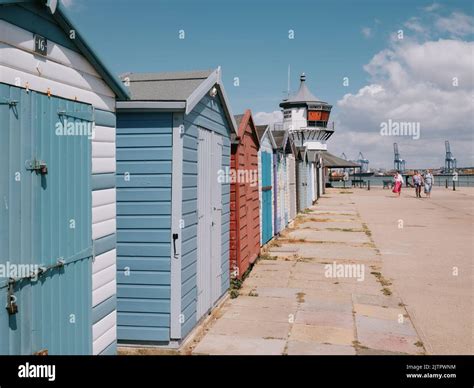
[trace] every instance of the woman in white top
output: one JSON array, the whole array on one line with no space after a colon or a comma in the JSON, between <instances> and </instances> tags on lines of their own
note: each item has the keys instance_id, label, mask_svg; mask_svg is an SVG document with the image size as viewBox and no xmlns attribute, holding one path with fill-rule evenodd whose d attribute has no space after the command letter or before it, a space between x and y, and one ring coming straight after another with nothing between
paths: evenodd
<instances>
[{"instance_id":1,"label":"woman in white top","mask_svg":"<svg viewBox=\"0 0 474 388\"><path fill-rule=\"evenodd\" d=\"M400 197L402 184L403 184L403 178L401 174L397 171L396 172L394 175L394 186L392 192L396 194L397 194L398 197Z\"/></svg>"}]
</instances>

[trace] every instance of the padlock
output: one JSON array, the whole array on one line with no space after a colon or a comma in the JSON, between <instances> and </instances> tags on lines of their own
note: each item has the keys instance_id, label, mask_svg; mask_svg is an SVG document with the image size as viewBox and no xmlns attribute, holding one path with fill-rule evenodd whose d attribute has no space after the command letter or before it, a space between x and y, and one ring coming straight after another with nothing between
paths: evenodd
<instances>
[{"instance_id":1,"label":"padlock","mask_svg":"<svg viewBox=\"0 0 474 388\"><path fill-rule=\"evenodd\" d=\"M14 295L8 295L8 300L6 308L7 310L9 315L13 315L18 313L18 306L15 301L16 299Z\"/></svg>"},{"instance_id":2,"label":"padlock","mask_svg":"<svg viewBox=\"0 0 474 388\"><path fill-rule=\"evenodd\" d=\"M42 165L40 169L40 173L43 175L46 175L48 173L48 169L46 165Z\"/></svg>"},{"instance_id":3,"label":"padlock","mask_svg":"<svg viewBox=\"0 0 474 388\"><path fill-rule=\"evenodd\" d=\"M18 311L18 307L16 303L16 298L14 294L14 289L13 291L14 283L10 282L8 286L7 297L7 303L6 308L8 312L9 315L13 315L17 313Z\"/></svg>"}]
</instances>

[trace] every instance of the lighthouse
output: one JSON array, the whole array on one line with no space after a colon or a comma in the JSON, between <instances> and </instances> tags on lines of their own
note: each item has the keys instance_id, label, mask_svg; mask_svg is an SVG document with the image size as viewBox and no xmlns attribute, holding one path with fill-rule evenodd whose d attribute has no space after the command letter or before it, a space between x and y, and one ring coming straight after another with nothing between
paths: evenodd
<instances>
[{"instance_id":1,"label":"lighthouse","mask_svg":"<svg viewBox=\"0 0 474 388\"><path fill-rule=\"evenodd\" d=\"M334 132L334 126L328 124L332 106L316 97L311 93L306 84L306 77L304 73L300 77L300 85L298 91L287 99L283 100L279 105L282 109L283 117L283 121L282 126L284 130L288 131L294 142L297 147L305 147L312 150L327 150L325 142Z\"/></svg>"},{"instance_id":2,"label":"lighthouse","mask_svg":"<svg viewBox=\"0 0 474 388\"><path fill-rule=\"evenodd\" d=\"M304 73L300 76L300 84L297 92L279 104L283 114L283 122L277 125L287 132L296 149L296 183L298 196L297 201L297 210L301 211L310 206L323 194L326 181L325 170L323 164L323 153L327 152L326 142L334 132L334 125L329 125L329 119L332 106L313 95L306 85L306 77Z\"/></svg>"}]
</instances>

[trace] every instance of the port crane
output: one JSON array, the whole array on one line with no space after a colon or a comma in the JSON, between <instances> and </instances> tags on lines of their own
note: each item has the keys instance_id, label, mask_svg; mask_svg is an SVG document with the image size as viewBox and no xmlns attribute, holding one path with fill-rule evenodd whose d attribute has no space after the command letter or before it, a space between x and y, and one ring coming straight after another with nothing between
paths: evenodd
<instances>
[{"instance_id":1,"label":"port crane","mask_svg":"<svg viewBox=\"0 0 474 388\"><path fill-rule=\"evenodd\" d=\"M400 172L404 172L406 165L406 161L402 159L401 160L400 154L398 148L398 144L396 143L393 144L394 150L394 169Z\"/></svg>"},{"instance_id":2,"label":"port crane","mask_svg":"<svg viewBox=\"0 0 474 388\"><path fill-rule=\"evenodd\" d=\"M369 160L365 158L361 151L359 153L357 162L360 164L361 168L360 172L364 173L368 172Z\"/></svg>"},{"instance_id":3,"label":"port crane","mask_svg":"<svg viewBox=\"0 0 474 388\"><path fill-rule=\"evenodd\" d=\"M452 153L450 149L450 144L448 140L446 140L445 143L446 154L445 157L445 172L449 173L455 171L457 167L457 162L456 158L454 158Z\"/></svg>"}]
</instances>

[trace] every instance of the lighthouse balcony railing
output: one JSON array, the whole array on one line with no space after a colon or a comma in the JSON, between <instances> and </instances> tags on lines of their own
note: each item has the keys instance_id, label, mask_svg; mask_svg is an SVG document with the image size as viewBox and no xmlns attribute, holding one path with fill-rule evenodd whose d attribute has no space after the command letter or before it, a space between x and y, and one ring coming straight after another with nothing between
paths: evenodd
<instances>
[{"instance_id":1,"label":"lighthouse balcony railing","mask_svg":"<svg viewBox=\"0 0 474 388\"><path fill-rule=\"evenodd\" d=\"M292 131L301 130L316 130L323 131L334 132L335 129L334 122L318 121L294 120L290 122L279 122L273 124L273 130L288 130Z\"/></svg>"}]
</instances>

